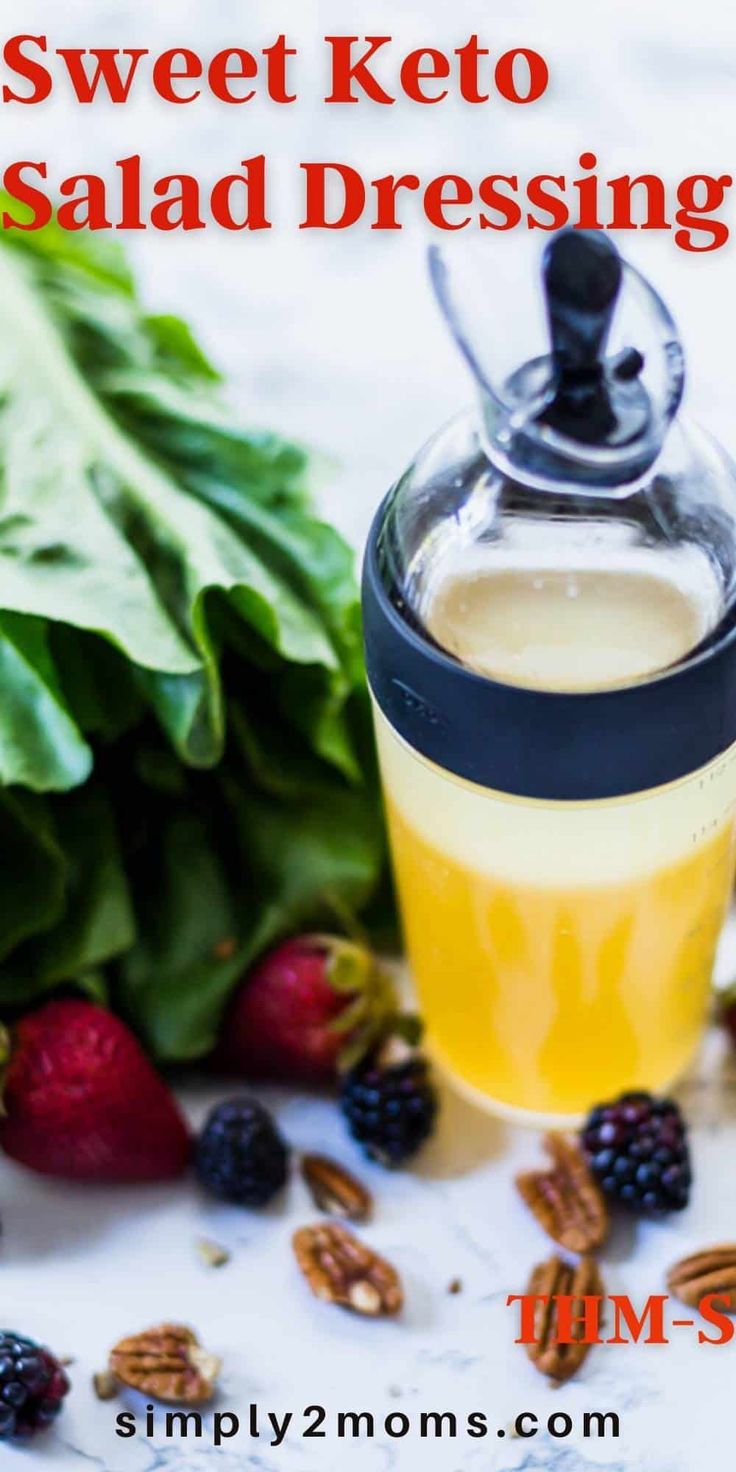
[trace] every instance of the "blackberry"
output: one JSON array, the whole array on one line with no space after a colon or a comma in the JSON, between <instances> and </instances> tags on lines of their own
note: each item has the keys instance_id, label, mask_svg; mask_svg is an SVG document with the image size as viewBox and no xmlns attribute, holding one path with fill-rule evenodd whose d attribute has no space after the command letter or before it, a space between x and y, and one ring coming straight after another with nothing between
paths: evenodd
<instances>
[{"instance_id":1,"label":"blackberry","mask_svg":"<svg viewBox=\"0 0 736 1472\"><path fill-rule=\"evenodd\" d=\"M419 1055L413 1055L405 1061L385 1066L369 1058L347 1074L342 1086L341 1103L351 1134L362 1146L367 1155L385 1165L396 1167L415 1154L432 1132L438 1109L437 1094L431 1081L427 1061Z\"/></svg>"},{"instance_id":2,"label":"blackberry","mask_svg":"<svg viewBox=\"0 0 736 1472\"><path fill-rule=\"evenodd\" d=\"M591 1111L582 1131L582 1142L591 1167L606 1194L638 1213L655 1217L687 1207L692 1177L685 1124L677 1104L667 1098L656 1098L645 1091L623 1093L618 1100L598 1106Z\"/></svg>"},{"instance_id":3,"label":"blackberry","mask_svg":"<svg viewBox=\"0 0 736 1472\"><path fill-rule=\"evenodd\" d=\"M201 1184L218 1199L246 1206L263 1206L285 1185L288 1168L288 1149L268 1112L251 1098L241 1098L224 1102L211 1111L197 1142L195 1160L196 1171Z\"/></svg>"},{"instance_id":4,"label":"blackberry","mask_svg":"<svg viewBox=\"0 0 736 1472\"><path fill-rule=\"evenodd\" d=\"M48 1350L11 1330L3 1329L0 1333L0 1440L25 1439L50 1425L60 1412L63 1400L70 1388L68 1377L60 1364Z\"/></svg>"}]
</instances>

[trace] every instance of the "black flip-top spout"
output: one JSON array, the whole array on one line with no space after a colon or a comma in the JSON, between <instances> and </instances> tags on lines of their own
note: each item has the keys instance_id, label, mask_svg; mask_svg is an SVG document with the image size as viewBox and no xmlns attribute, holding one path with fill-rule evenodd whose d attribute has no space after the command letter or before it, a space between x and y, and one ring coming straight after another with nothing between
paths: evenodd
<instances>
[{"instance_id":1,"label":"black flip-top spout","mask_svg":"<svg viewBox=\"0 0 736 1472\"><path fill-rule=\"evenodd\" d=\"M541 422L576 441L593 446L620 446L631 442L645 431L649 418L649 401L637 378L645 362L637 349L629 349L610 360L604 355L623 276L622 260L610 237L602 233L569 229L552 238L544 253L542 271L552 348L553 397L539 417Z\"/></svg>"}]
</instances>

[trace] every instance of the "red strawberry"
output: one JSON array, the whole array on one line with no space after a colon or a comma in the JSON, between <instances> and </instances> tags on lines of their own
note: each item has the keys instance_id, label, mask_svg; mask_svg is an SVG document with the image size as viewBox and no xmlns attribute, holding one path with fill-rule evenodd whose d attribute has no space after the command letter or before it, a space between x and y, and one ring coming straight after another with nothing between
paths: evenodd
<instances>
[{"instance_id":1,"label":"red strawberry","mask_svg":"<svg viewBox=\"0 0 736 1472\"><path fill-rule=\"evenodd\" d=\"M79 1180L125 1182L165 1180L183 1173L189 1158L189 1131L174 1099L125 1024L101 1007L80 999L54 1000L24 1018L14 1027L4 1079L4 1117L0 1118L0 1145L10 1157L41 1173Z\"/></svg>"},{"instance_id":2,"label":"red strawberry","mask_svg":"<svg viewBox=\"0 0 736 1472\"><path fill-rule=\"evenodd\" d=\"M254 1078L267 1078L318 1086L334 1081L339 1065L352 1062L381 1033L397 1024L395 999L390 979L365 947L341 938L307 934L285 942L265 956L237 990L226 1015L216 1058L224 1068Z\"/></svg>"}]
</instances>

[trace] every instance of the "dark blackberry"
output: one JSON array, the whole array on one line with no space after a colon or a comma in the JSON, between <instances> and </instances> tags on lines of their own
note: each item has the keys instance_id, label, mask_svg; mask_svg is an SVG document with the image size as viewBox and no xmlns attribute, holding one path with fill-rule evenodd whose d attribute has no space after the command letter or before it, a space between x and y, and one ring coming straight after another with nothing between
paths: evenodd
<instances>
[{"instance_id":1,"label":"dark blackberry","mask_svg":"<svg viewBox=\"0 0 736 1472\"><path fill-rule=\"evenodd\" d=\"M361 1063L346 1076L342 1086L341 1103L351 1134L363 1147L367 1155L387 1166L398 1166L416 1153L432 1132L438 1108L437 1095L430 1078L426 1060L418 1054L404 1061L386 1066L371 1060Z\"/></svg>"},{"instance_id":2,"label":"dark blackberry","mask_svg":"<svg viewBox=\"0 0 736 1472\"><path fill-rule=\"evenodd\" d=\"M617 1100L598 1106L591 1111L582 1132L582 1142L591 1167L606 1194L639 1214L658 1216L687 1207L692 1177L685 1123L676 1102L639 1091L625 1093Z\"/></svg>"},{"instance_id":3,"label":"dark blackberry","mask_svg":"<svg viewBox=\"0 0 736 1472\"><path fill-rule=\"evenodd\" d=\"M3 1329L0 1333L0 1440L26 1439L50 1425L60 1412L63 1400L70 1388L68 1377L60 1364L48 1350L11 1330Z\"/></svg>"},{"instance_id":4,"label":"dark blackberry","mask_svg":"<svg viewBox=\"0 0 736 1472\"><path fill-rule=\"evenodd\" d=\"M216 1107L209 1115L197 1142L195 1164L198 1177L202 1185L218 1199L246 1206L260 1206L265 1204L286 1184L288 1165L288 1149L267 1111L254 1100L243 1098L228 1101Z\"/></svg>"}]
</instances>

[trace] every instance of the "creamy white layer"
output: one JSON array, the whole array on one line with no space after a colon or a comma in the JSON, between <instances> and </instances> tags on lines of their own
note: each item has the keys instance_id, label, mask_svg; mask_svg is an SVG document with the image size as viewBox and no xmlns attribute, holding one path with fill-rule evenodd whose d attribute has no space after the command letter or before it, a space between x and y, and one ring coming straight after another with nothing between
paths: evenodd
<instances>
[{"instance_id":1,"label":"creamy white layer","mask_svg":"<svg viewBox=\"0 0 736 1472\"><path fill-rule=\"evenodd\" d=\"M397 736L379 710L375 713L383 782L388 797L408 825L428 844L447 857L447 861L501 881L548 887L597 885L622 882L660 870L683 859L709 840L733 817L736 810L736 743L709 765L675 783L640 794L617 799L585 803L551 803L511 797L475 785L434 766Z\"/></svg>"}]
</instances>

